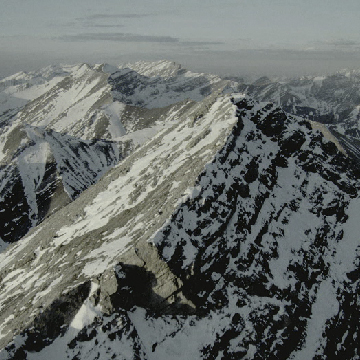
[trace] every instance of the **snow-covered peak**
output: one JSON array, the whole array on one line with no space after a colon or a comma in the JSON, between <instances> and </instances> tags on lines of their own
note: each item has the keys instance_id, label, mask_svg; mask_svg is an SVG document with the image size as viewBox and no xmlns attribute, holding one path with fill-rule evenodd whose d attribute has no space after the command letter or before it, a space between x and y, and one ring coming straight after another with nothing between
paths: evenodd
<instances>
[{"instance_id":1,"label":"snow-covered peak","mask_svg":"<svg viewBox=\"0 0 360 360\"><path fill-rule=\"evenodd\" d=\"M229 80L224 80L218 76L201 73L194 73L181 68L180 65L165 61L157 62L141 62L120 66L120 71L114 73L110 76L109 81L112 86L112 93L115 99L128 104L149 108L161 108L188 99L199 101L214 92L224 93L229 92L233 92L237 90L237 83Z\"/></svg>"},{"instance_id":2,"label":"snow-covered peak","mask_svg":"<svg viewBox=\"0 0 360 360\"><path fill-rule=\"evenodd\" d=\"M124 69L128 68L135 71L140 74L147 77L162 77L167 78L176 76L188 71L183 69L181 65L175 62L170 61L166 60L162 60L153 62L147 61L140 61L133 63L120 64L118 68Z\"/></svg>"}]
</instances>

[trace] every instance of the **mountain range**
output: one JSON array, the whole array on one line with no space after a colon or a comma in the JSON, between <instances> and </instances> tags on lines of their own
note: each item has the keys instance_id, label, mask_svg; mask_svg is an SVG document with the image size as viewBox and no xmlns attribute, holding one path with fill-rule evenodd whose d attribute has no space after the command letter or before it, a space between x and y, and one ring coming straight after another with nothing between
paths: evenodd
<instances>
[{"instance_id":1,"label":"mountain range","mask_svg":"<svg viewBox=\"0 0 360 360\"><path fill-rule=\"evenodd\" d=\"M357 72L344 72L331 76L278 81L262 78L249 85L238 79L223 79L215 75L195 74L168 60L151 63L141 62L114 67L109 65L52 66L33 73L19 73L0 81L1 169L0 210L2 214L0 266L0 359L326 359L359 359L359 250L360 175L357 152Z\"/></svg>"},{"instance_id":2,"label":"mountain range","mask_svg":"<svg viewBox=\"0 0 360 360\"><path fill-rule=\"evenodd\" d=\"M360 117L359 113L360 95L360 70L343 70L334 74L325 76L307 76L291 79L270 79L266 77L262 77L250 84L242 82L238 90L244 92L260 101L268 101L273 102L281 106L284 111L290 114L300 116L325 125L338 140L350 155L360 159L359 146L360 125L359 122Z\"/></svg>"}]
</instances>

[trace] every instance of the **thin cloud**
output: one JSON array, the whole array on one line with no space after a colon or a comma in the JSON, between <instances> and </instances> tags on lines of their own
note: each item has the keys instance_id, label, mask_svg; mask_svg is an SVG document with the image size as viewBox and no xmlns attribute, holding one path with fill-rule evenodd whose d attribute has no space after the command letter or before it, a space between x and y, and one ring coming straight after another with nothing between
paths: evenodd
<instances>
[{"instance_id":1,"label":"thin cloud","mask_svg":"<svg viewBox=\"0 0 360 360\"><path fill-rule=\"evenodd\" d=\"M150 14L138 14L132 13L134 14L95 14L88 17L91 19L99 19L116 18L124 19L133 18L140 18L150 16Z\"/></svg>"},{"instance_id":2,"label":"thin cloud","mask_svg":"<svg viewBox=\"0 0 360 360\"><path fill-rule=\"evenodd\" d=\"M86 28L120 28L125 26L119 22L122 20L131 19L138 19L150 16L150 14L138 14L132 13L134 14L95 14L84 17L76 18L74 25L79 24Z\"/></svg>"},{"instance_id":3,"label":"thin cloud","mask_svg":"<svg viewBox=\"0 0 360 360\"><path fill-rule=\"evenodd\" d=\"M349 39L330 39L332 40L320 41L315 41L309 49L312 50L320 50L329 49L345 51L356 51L360 50L360 42Z\"/></svg>"},{"instance_id":4,"label":"thin cloud","mask_svg":"<svg viewBox=\"0 0 360 360\"><path fill-rule=\"evenodd\" d=\"M85 27L100 28L124 28L124 25L118 24L86 24Z\"/></svg>"},{"instance_id":5,"label":"thin cloud","mask_svg":"<svg viewBox=\"0 0 360 360\"><path fill-rule=\"evenodd\" d=\"M138 43L142 42L145 43L157 43L166 44L178 47L181 47L194 50L204 50L208 49L213 45L220 45L225 43L218 41L181 41L178 37L165 36L143 35L127 33L117 32L108 32L104 33L92 32L90 33L84 33L73 35L67 35L57 38L63 41L70 42L80 42L103 41Z\"/></svg>"},{"instance_id":6,"label":"thin cloud","mask_svg":"<svg viewBox=\"0 0 360 360\"><path fill-rule=\"evenodd\" d=\"M224 42L216 41L181 41L181 45L188 46L200 46L213 45L217 45L224 44Z\"/></svg>"},{"instance_id":7,"label":"thin cloud","mask_svg":"<svg viewBox=\"0 0 360 360\"><path fill-rule=\"evenodd\" d=\"M102 41L125 42L137 42L160 43L178 43L179 39L174 37L168 36L161 36L141 35L126 33L81 33L83 34L69 35L63 36L58 39L71 42L88 41Z\"/></svg>"},{"instance_id":8,"label":"thin cloud","mask_svg":"<svg viewBox=\"0 0 360 360\"><path fill-rule=\"evenodd\" d=\"M78 18L75 20L84 21L102 20L105 19L133 19L147 17L152 15L150 14L138 14L132 13L134 14L95 14L80 18Z\"/></svg>"}]
</instances>

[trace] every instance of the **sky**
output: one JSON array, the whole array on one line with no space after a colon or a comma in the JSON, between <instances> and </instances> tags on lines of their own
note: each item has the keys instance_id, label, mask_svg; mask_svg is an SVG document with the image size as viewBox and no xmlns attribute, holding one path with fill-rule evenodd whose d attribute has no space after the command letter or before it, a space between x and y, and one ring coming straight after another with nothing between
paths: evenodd
<instances>
[{"instance_id":1,"label":"sky","mask_svg":"<svg viewBox=\"0 0 360 360\"><path fill-rule=\"evenodd\" d=\"M169 0L0 0L0 78L22 70L35 70L54 63L106 63L117 64L132 61L166 59L180 63L190 70L236 76L259 75L285 75L326 74L345 68L360 69L360 0Z\"/></svg>"}]
</instances>

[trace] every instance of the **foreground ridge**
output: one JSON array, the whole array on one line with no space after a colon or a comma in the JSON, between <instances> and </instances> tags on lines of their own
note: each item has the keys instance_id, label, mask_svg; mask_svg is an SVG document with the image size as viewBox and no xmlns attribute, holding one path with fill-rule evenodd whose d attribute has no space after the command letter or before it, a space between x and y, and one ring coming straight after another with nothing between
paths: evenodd
<instances>
[{"instance_id":1,"label":"foreground ridge","mask_svg":"<svg viewBox=\"0 0 360 360\"><path fill-rule=\"evenodd\" d=\"M72 203L49 218L18 244L0 255L1 277L0 309L1 359L38 358L58 354L59 359L73 358L174 359L306 359L325 358L358 359L359 307L356 296L359 284L359 227L357 219L360 209L358 173L350 160L306 121L293 118L271 103L259 103L239 95L218 96L214 94L187 110L178 124L161 132L131 155Z\"/></svg>"}]
</instances>

